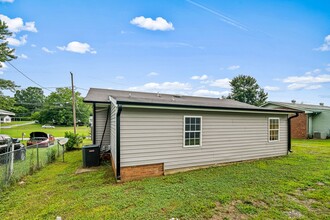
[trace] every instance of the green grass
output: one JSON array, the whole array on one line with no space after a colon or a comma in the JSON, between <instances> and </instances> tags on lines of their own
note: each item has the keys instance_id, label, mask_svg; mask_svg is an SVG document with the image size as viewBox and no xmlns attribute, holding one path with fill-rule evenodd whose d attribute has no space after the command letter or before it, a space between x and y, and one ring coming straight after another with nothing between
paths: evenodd
<instances>
[{"instance_id":1,"label":"green grass","mask_svg":"<svg viewBox=\"0 0 330 220\"><path fill-rule=\"evenodd\" d=\"M14 183L21 179L24 175L30 174L41 168L45 166L53 160L50 154L55 154L53 155L57 157L57 156L62 155L63 149L62 147L56 144L46 148L38 148L40 149L32 148L27 148L26 152L26 156L25 160L14 160L14 171L8 183L5 180L3 175L0 175L0 192L3 187L3 185L10 184ZM4 174L6 167L4 163L0 163L0 174ZM3 162L4 157L5 156L0 156L0 158ZM37 156L39 158L39 162L37 158Z\"/></svg>"},{"instance_id":2,"label":"green grass","mask_svg":"<svg viewBox=\"0 0 330 220\"><path fill-rule=\"evenodd\" d=\"M34 122L32 121L12 121L9 123L1 123L1 126L6 126L19 125L31 122Z\"/></svg>"},{"instance_id":3,"label":"green grass","mask_svg":"<svg viewBox=\"0 0 330 220\"><path fill-rule=\"evenodd\" d=\"M293 153L287 156L206 169L119 184L115 183L113 174L109 165L103 165L94 172L75 174L76 169L82 166L81 151L67 152L65 162L58 161L23 179L25 183L10 187L0 194L0 219L55 219L57 215L65 219L168 219L172 218L187 219L230 219L234 218L271 219L286 219L299 216L305 219L329 219L330 213L330 140L293 140Z\"/></svg>"},{"instance_id":4,"label":"green grass","mask_svg":"<svg viewBox=\"0 0 330 220\"><path fill-rule=\"evenodd\" d=\"M55 129L48 129L42 128L42 125L38 124L30 124L32 125L28 125L10 128L4 129L6 128L2 128L0 132L2 134L6 134L12 137L18 138L22 138L22 133L25 133L25 137L27 137L28 138L30 133L34 131L41 131L52 134L53 136L58 137L64 137L64 132L69 131L73 132L73 127L59 126L55 126ZM90 132L90 128L86 126L80 126L78 127L77 128L77 133L82 134L80 135L88 136Z\"/></svg>"}]
</instances>

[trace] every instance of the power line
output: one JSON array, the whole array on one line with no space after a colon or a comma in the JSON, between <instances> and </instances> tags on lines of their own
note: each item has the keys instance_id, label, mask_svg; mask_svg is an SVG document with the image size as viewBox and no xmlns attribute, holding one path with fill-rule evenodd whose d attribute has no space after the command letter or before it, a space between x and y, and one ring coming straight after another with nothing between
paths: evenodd
<instances>
[{"instance_id":1,"label":"power line","mask_svg":"<svg viewBox=\"0 0 330 220\"><path fill-rule=\"evenodd\" d=\"M71 86L61 86L57 87L53 86L55 87L42 87L45 88L51 89L66 88L71 88ZM28 86L26 87L19 87L20 90L26 89L32 86Z\"/></svg>"},{"instance_id":2,"label":"power line","mask_svg":"<svg viewBox=\"0 0 330 220\"><path fill-rule=\"evenodd\" d=\"M29 77L20 70L17 68L12 64L10 63L12 62L7 61L8 64L21 74L26 78L30 80L32 82L37 85L41 88L47 90L51 92L53 92L53 91L45 87L44 87Z\"/></svg>"},{"instance_id":3,"label":"power line","mask_svg":"<svg viewBox=\"0 0 330 220\"><path fill-rule=\"evenodd\" d=\"M88 91L90 90L88 89L75 86L76 89Z\"/></svg>"}]
</instances>

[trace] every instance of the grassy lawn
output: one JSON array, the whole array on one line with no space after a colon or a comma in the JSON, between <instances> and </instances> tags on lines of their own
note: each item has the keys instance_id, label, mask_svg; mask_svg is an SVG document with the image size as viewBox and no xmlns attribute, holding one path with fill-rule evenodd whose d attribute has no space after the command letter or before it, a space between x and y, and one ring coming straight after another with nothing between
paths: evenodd
<instances>
[{"instance_id":1,"label":"grassy lawn","mask_svg":"<svg viewBox=\"0 0 330 220\"><path fill-rule=\"evenodd\" d=\"M299 218L308 219L329 219L330 213L330 140L293 140L293 147L294 153L288 156L243 163L239 163L221 167L217 167L160 177L147 179L120 184L115 184L113 174L109 165L103 165L93 172L78 174L74 173L81 165L81 151L67 152L65 163L58 161L44 168L33 175L23 178L24 184L18 184L8 188L0 194L0 219L55 219L57 215L65 219L168 219L172 218L187 219L277 219Z\"/></svg>"},{"instance_id":2,"label":"grassy lawn","mask_svg":"<svg viewBox=\"0 0 330 220\"><path fill-rule=\"evenodd\" d=\"M30 124L32 125L28 125L10 128L4 129L6 128L2 128L0 132L2 134L6 134L13 137L17 138L21 138L23 132L24 133L26 134L25 137L28 138L30 133L34 131L41 131L52 134L56 137L64 137L64 133L67 131L72 131L73 133L73 127L59 126L55 126L55 129L48 129L42 128L42 125L38 124ZM77 128L77 133L87 136L90 132L90 128L86 126L80 126L78 127Z\"/></svg>"},{"instance_id":3,"label":"grassy lawn","mask_svg":"<svg viewBox=\"0 0 330 220\"><path fill-rule=\"evenodd\" d=\"M19 125L32 122L34 121L13 121L9 123L1 123L1 126L6 126Z\"/></svg>"},{"instance_id":4,"label":"grassy lawn","mask_svg":"<svg viewBox=\"0 0 330 220\"><path fill-rule=\"evenodd\" d=\"M24 176L35 171L39 168L46 166L49 162L53 160L52 155L53 153L54 157L55 157L59 155L62 155L63 149L62 147L56 144L49 147L36 149L37 148L27 148L26 152L26 156L25 160L14 160L14 171L12 176L11 177L10 182L16 182L22 178L22 176ZM0 161L3 161L0 164L0 178L4 178L1 174L5 172L6 167L4 163L4 155L0 156ZM1 179L0 180L0 192L2 187L2 185L6 183ZM39 167L37 162L38 161L37 157L37 155L39 158ZM37 152L38 149L38 154Z\"/></svg>"}]
</instances>

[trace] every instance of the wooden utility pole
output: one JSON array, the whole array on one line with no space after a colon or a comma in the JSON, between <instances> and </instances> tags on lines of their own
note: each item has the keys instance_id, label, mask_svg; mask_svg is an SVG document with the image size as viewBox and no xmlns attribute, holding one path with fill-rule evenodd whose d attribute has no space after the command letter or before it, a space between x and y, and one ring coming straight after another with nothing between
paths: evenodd
<instances>
[{"instance_id":1,"label":"wooden utility pole","mask_svg":"<svg viewBox=\"0 0 330 220\"><path fill-rule=\"evenodd\" d=\"M74 85L73 78L73 74L74 73L70 72L71 76L72 93L72 100L73 116L73 122L74 130L74 134L76 134L76 115L75 100L75 96Z\"/></svg>"}]
</instances>

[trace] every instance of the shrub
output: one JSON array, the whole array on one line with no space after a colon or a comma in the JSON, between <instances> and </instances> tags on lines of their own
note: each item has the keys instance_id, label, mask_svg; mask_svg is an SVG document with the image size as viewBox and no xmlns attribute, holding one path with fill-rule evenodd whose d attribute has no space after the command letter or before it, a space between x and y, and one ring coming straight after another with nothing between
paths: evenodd
<instances>
[{"instance_id":1,"label":"shrub","mask_svg":"<svg viewBox=\"0 0 330 220\"><path fill-rule=\"evenodd\" d=\"M54 162L56 158L56 150L53 146L53 148L48 149L47 154L49 164L50 163Z\"/></svg>"},{"instance_id":2,"label":"shrub","mask_svg":"<svg viewBox=\"0 0 330 220\"><path fill-rule=\"evenodd\" d=\"M65 132L65 138L68 138L69 139L65 146L66 146L66 150L68 151L73 150L78 147L83 143L83 138L84 140L83 136L79 135L80 134L75 134L72 132Z\"/></svg>"},{"instance_id":3,"label":"shrub","mask_svg":"<svg viewBox=\"0 0 330 220\"><path fill-rule=\"evenodd\" d=\"M31 119L37 121L41 120L40 119L40 112L35 112L31 115Z\"/></svg>"}]
</instances>

